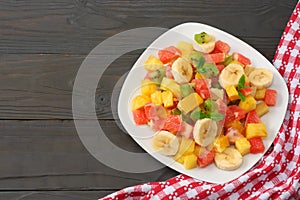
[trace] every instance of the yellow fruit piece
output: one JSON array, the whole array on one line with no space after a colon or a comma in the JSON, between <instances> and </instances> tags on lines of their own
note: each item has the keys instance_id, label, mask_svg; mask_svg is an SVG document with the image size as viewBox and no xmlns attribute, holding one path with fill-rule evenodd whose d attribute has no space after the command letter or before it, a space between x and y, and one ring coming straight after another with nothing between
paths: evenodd
<instances>
[{"instance_id":1,"label":"yellow fruit piece","mask_svg":"<svg viewBox=\"0 0 300 200\"><path fill-rule=\"evenodd\" d=\"M245 101L240 101L239 106L241 108L247 111L247 112L251 112L249 111L256 109L256 101L253 96L249 95L246 98L245 96Z\"/></svg>"},{"instance_id":2,"label":"yellow fruit piece","mask_svg":"<svg viewBox=\"0 0 300 200\"><path fill-rule=\"evenodd\" d=\"M182 157L179 157L176 161L182 164L184 164L184 160L185 156L180 156Z\"/></svg>"},{"instance_id":3,"label":"yellow fruit piece","mask_svg":"<svg viewBox=\"0 0 300 200\"><path fill-rule=\"evenodd\" d=\"M252 91L250 95L253 95L251 96L255 97L257 89L255 86L251 86Z\"/></svg>"},{"instance_id":4,"label":"yellow fruit piece","mask_svg":"<svg viewBox=\"0 0 300 200\"><path fill-rule=\"evenodd\" d=\"M205 79L205 77L204 76L197 72L195 75L195 79Z\"/></svg>"},{"instance_id":5,"label":"yellow fruit piece","mask_svg":"<svg viewBox=\"0 0 300 200\"><path fill-rule=\"evenodd\" d=\"M177 160L185 154L185 155L191 153L193 153L195 146L195 141L188 138L182 137L181 136L180 141L181 141L179 147L179 148L175 156L174 155L174 160Z\"/></svg>"},{"instance_id":6,"label":"yellow fruit piece","mask_svg":"<svg viewBox=\"0 0 300 200\"><path fill-rule=\"evenodd\" d=\"M197 156L200 154L201 150L202 147L200 145L196 144L195 145L194 152L193 153Z\"/></svg>"},{"instance_id":7,"label":"yellow fruit piece","mask_svg":"<svg viewBox=\"0 0 300 200\"><path fill-rule=\"evenodd\" d=\"M246 127L246 138L249 139L255 137L267 137L267 132L266 127L264 123L248 123Z\"/></svg>"},{"instance_id":8,"label":"yellow fruit piece","mask_svg":"<svg viewBox=\"0 0 300 200\"><path fill-rule=\"evenodd\" d=\"M173 96L172 92L168 90L164 91L162 93L162 99L164 106L164 107L168 108L173 106L174 105Z\"/></svg>"},{"instance_id":9,"label":"yellow fruit piece","mask_svg":"<svg viewBox=\"0 0 300 200\"><path fill-rule=\"evenodd\" d=\"M185 151L183 155L185 156L190 154L194 152L195 148L195 141L194 141L190 144L192 145L189 145L188 149Z\"/></svg>"},{"instance_id":10,"label":"yellow fruit piece","mask_svg":"<svg viewBox=\"0 0 300 200\"><path fill-rule=\"evenodd\" d=\"M197 166L197 156L193 154L191 154L184 157L184 162L183 164L185 169L189 169L196 168Z\"/></svg>"},{"instance_id":11,"label":"yellow fruit piece","mask_svg":"<svg viewBox=\"0 0 300 200\"><path fill-rule=\"evenodd\" d=\"M154 103L156 105L161 105L163 102L162 97L162 93L159 91L155 91L155 92L151 94L151 99L152 103Z\"/></svg>"},{"instance_id":12,"label":"yellow fruit piece","mask_svg":"<svg viewBox=\"0 0 300 200\"><path fill-rule=\"evenodd\" d=\"M259 117L260 117L269 112L269 108L267 104L263 101L261 102L260 103L256 105L256 111Z\"/></svg>"},{"instance_id":13,"label":"yellow fruit piece","mask_svg":"<svg viewBox=\"0 0 300 200\"><path fill-rule=\"evenodd\" d=\"M154 71L158 69L163 68L163 64L159 59L152 55L150 55L146 61L144 63L144 68L149 71Z\"/></svg>"},{"instance_id":14,"label":"yellow fruit piece","mask_svg":"<svg viewBox=\"0 0 300 200\"><path fill-rule=\"evenodd\" d=\"M245 83L250 83L250 80L246 74L245 77Z\"/></svg>"},{"instance_id":15,"label":"yellow fruit piece","mask_svg":"<svg viewBox=\"0 0 300 200\"><path fill-rule=\"evenodd\" d=\"M181 100L179 102L177 106L178 109L185 114L186 114L198 107L199 105L203 103L203 99L197 94L199 93L192 93L190 94Z\"/></svg>"},{"instance_id":16,"label":"yellow fruit piece","mask_svg":"<svg viewBox=\"0 0 300 200\"><path fill-rule=\"evenodd\" d=\"M228 85L225 89L228 96L231 102L232 101L240 99L239 94L238 96L238 92L235 87L236 86L231 85L229 87Z\"/></svg>"},{"instance_id":17,"label":"yellow fruit piece","mask_svg":"<svg viewBox=\"0 0 300 200\"><path fill-rule=\"evenodd\" d=\"M249 141L248 142L247 138L241 138L235 141L235 146L238 151L243 155L245 155L249 153L250 153L250 149L251 145Z\"/></svg>"},{"instance_id":18,"label":"yellow fruit piece","mask_svg":"<svg viewBox=\"0 0 300 200\"><path fill-rule=\"evenodd\" d=\"M225 125L225 128L233 127L234 128L240 132L241 133L243 133L244 129L244 127L241 122L237 120L234 120L230 122Z\"/></svg>"},{"instance_id":19,"label":"yellow fruit piece","mask_svg":"<svg viewBox=\"0 0 300 200\"><path fill-rule=\"evenodd\" d=\"M161 83L160 89L161 88L163 90L170 90L176 98L181 99L181 92L179 84L178 85L174 79L172 79L164 77Z\"/></svg>"},{"instance_id":20,"label":"yellow fruit piece","mask_svg":"<svg viewBox=\"0 0 300 200\"><path fill-rule=\"evenodd\" d=\"M214 144L214 148L217 152L222 153L229 145L230 147L230 144L227 136L223 135L221 135L215 140Z\"/></svg>"},{"instance_id":21,"label":"yellow fruit piece","mask_svg":"<svg viewBox=\"0 0 300 200\"><path fill-rule=\"evenodd\" d=\"M132 110L136 110L141 108L145 106L144 105L151 102L151 101L150 97L143 95L138 95L140 96L136 96L131 102L131 108Z\"/></svg>"},{"instance_id":22,"label":"yellow fruit piece","mask_svg":"<svg viewBox=\"0 0 300 200\"><path fill-rule=\"evenodd\" d=\"M182 55L181 57L187 60L188 61L190 61L190 55L193 51L193 45L191 43L183 42L185 41L181 41L175 46L181 51Z\"/></svg>"},{"instance_id":23,"label":"yellow fruit piece","mask_svg":"<svg viewBox=\"0 0 300 200\"><path fill-rule=\"evenodd\" d=\"M143 96L144 95L149 96L156 91L157 88L156 84L152 81L145 79L147 80L142 80L141 92Z\"/></svg>"},{"instance_id":24,"label":"yellow fruit piece","mask_svg":"<svg viewBox=\"0 0 300 200\"><path fill-rule=\"evenodd\" d=\"M262 89L257 89L255 96L255 99L260 100L264 99L266 91L266 89L264 88Z\"/></svg>"}]
</instances>

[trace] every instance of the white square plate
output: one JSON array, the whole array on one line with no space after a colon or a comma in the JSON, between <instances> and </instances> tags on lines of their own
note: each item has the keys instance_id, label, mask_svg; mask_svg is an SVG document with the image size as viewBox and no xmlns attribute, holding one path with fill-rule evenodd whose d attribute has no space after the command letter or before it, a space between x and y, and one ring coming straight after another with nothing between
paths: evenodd
<instances>
[{"instance_id":1,"label":"white square plate","mask_svg":"<svg viewBox=\"0 0 300 200\"><path fill-rule=\"evenodd\" d=\"M192 42L194 34L204 31L215 36L217 40L221 40L227 43L231 46L231 52L238 52L247 56L255 67L262 68L266 68L272 70L274 75L273 83L271 87L277 90L277 101L276 106L269 108L269 113L262 117L262 120L266 125L268 133L268 137L264 139L265 149L264 154L273 142L279 130L284 118L286 112L288 101L288 91L285 82L279 73L267 59L255 49L239 39L225 32L210 26L198 23L184 23L169 30L156 39L142 54L132 68L127 77L122 88L119 98L118 109L118 114L122 124L135 141L148 153L160 162L177 171L197 179L213 183L224 183L237 178L249 170L262 158L263 154L249 154L243 157L243 163L240 168L232 171L226 171L218 169L214 164L212 164L204 168L197 168L190 170L185 170L182 164L176 162L170 157L165 156L155 153L151 146L151 138L154 133L148 126L139 126L135 125L130 107L130 102L134 96L136 96L140 87L141 82L146 74L146 71L143 67L143 62L147 59L149 55L157 55L158 50L162 49L171 45L175 46L180 41Z\"/></svg>"}]
</instances>

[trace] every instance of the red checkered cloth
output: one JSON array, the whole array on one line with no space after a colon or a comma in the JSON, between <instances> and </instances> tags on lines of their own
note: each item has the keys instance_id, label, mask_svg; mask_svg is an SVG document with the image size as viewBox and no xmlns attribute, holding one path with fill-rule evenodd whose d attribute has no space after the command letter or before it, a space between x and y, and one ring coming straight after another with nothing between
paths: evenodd
<instances>
[{"instance_id":1,"label":"red checkered cloth","mask_svg":"<svg viewBox=\"0 0 300 200\"><path fill-rule=\"evenodd\" d=\"M300 140L299 136L300 128L300 102L299 98L300 92L300 18L300 3L299 1L288 23L282 36L273 61L274 65L286 81L289 92L289 103L287 112L279 133L274 141L274 144L263 157L261 161L257 164L249 171L240 177L225 184L214 184L194 179L185 175L179 175L164 182L152 182L123 189L104 198L102 200L117 199L152 199L156 200L165 199L230 199L234 200L239 199L300 199Z\"/></svg>"}]
</instances>

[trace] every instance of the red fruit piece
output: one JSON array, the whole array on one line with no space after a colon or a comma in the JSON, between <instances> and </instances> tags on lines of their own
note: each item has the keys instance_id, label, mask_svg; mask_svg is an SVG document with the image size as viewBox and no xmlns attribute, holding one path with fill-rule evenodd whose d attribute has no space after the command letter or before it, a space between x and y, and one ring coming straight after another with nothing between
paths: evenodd
<instances>
[{"instance_id":1,"label":"red fruit piece","mask_svg":"<svg viewBox=\"0 0 300 200\"><path fill-rule=\"evenodd\" d=\"M250 111L247 115L245 123L245 127L246 127L248 123L260 123L261 121L258 115L257 114L256 110L251 110L253 111Z\"/></svg>"},{"instance_id":2,"label":"red fruit piece","mask_svg":"<svg viewBox=\"0 0 300 200\"><path fill-rule=\"evenodd\" d=\"M246 87L248 88L244 88L240 89L240 92L245 96L247 96L251 94L252 92L252 88L250 87Z\"/></svg>"},{"instance_id":3,"label":"red fruit piece","mask_svg":"<svg viewBox=\"0 0 300 200\"><path fill-rule=\"evenodd\" d=\"M194 88L197 93L204 99L208 99L207 98L211 97L211 95L209 89L209 84L206 80L202 79L196 79L192 80L192 83L195 83L195 87Z\"/></svg>"},{"instance_id":4,"label":"red fruit piece","mask_svg":"<svg viewBox=\"0 0 300 200\"><path fill-rule=\"evenodd\" d=\"M219 63L224 61L225 59L225 53L215 53L213 54L209 54L206 56L210 57L210 60L215 63Z\"/></svg>"},{"instance_id":5,"label":"red fruit piece","mask_svg":"<svg viewBox=\"0 0 300 200\"><path fill-rule=\"evenodd\" d=\"M257 153L263 153L265 149L263 141L261 137L256 137L248 139L251 145L250 149L250 153L256 154Z\"/></svg>"},{"instance_id":6,"label":"red fruit piece","mask_svg":"<svg viewBox=\"0 0 300 200\"><path fill-rule=\"evenodd\" d=\"M159 51L158 54L159 59L164 63L167 63L173 60L174 60L180 56L181 56L181 51L175 47L173 46L169 46L171 47L168 47Z\"/></svg>"},{"instance_id":7,"label":"red fruit piece","mask_svg":"<svg viewBox=\"0 0 300 200\"><path fill-rule=\"evenodd\" d=\"M191 139L193 139L193 129L194 127L186 122L182 121L180 130L178 134L178 135Z\"/></svg>"},{"instance_id":8,"label":"red fruit piece","mask_svg":"<svg viewBox=\"0 0 300 200\"><path fill-rule=\"evenodd\" d=\"M230 105L232 106L228 106L226 110L225 120L225 124L226 124L234 120L240 120L244 118L245 118L247 112L243 109L236 105Z\"/></svg>"},{"instance_id":9,"label":"red fruit piece","mask_svg":"<svg viewBox=\"0 0 300 200\"><path fill-rule=\"evenodd\" d=\"M234 59L235 60L236 60L241 63L245 65L247 65L251 64L251 63L250 59L239 53L234 52L232 55Z\"/></svg>"},{"instance_id":10,"label":"red fruit piece","mask_svg":"<svg viewBox=\"0 0 300 200\"><path fill-rule=\"evenodd\" d=\"M134 120L137 125L147 124L148 120L145 114L145 110L143 109L138 109L133 111L133 116Z\"/></svg>"},{"instance_id":11,"label":"red fruit piece","mask_svg":"<svg viewBox=\"0 0 300 200\"><path fill-rule=\"evenodd\" d=\"M268 89L267 89L265 93L265 95L264 99L265 103L269 106L274 106L276 104L277 92L276 90Z\"/></svg>"},{"instance_id":12,"label":"red fruit piece","mask_svg":"<svg viewBox=\"0 0 300 200\"><path fill-rule=\"evenodd\" d=\"M182 123L181 116L179 115L170 115L165 119L165 123L163 129L171 132L174 134L178 134L176 133L179 132L181 128L181 121Z\"/></svg>"},{"instance_id":13,"label":"red fruit piece","mask_svg":"<svg viewBox=\"0 0 300 200\"><path fill-rule=\"evenodd\" d=\"M215 44L215 48L214 50L218 52L222 52L226 54L230 51L230 46L226 43L222 41L218 40L218 42L217 40Z\"/></svg>"},{"instance_id":14,"label":"red fruit piece","mask_svg":"<svg viewBox=\"0 0 300 200\"><path fill-rule=\"evenodd\" d=\"M202 153L198 156L197 161L199 166L201 167L205 167L212 163L213 163L215 155L214 151L206 151Z\"/></svg>"},{"instance_id":15,"label":"red fruit piece","mask_svg":"<svg viewBox=\"0 0 300 200\"><path fill-rule=\"evenodd\" d=\"M230 143L230 144L234 144L236 140L237 140L244 137L240 132L240 131L233 127L229 127L226 131L225 135L226 135Z\"/></svg>"},{"instance_id":16,"label":"red fruit piece","mask_svg":"<svg viewBox=\"0 0 300 200\"><path fill-rule=\"evenodd\" d=\"M224 68L225 66L222 64L218 64L216 65L219 70L220 73Z\"/></svg>"}]
</instances>

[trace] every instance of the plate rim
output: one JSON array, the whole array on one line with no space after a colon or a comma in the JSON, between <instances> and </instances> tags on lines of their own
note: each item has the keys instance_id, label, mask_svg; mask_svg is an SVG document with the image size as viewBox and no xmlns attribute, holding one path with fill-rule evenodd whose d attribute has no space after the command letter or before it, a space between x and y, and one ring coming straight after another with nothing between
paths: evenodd
<instances>
[{"instance_id":1,"label":"plate rim","mask_svg":"<svg viewBox=\"0 0 300 200\"><path fill-rule=\"evenodd\" d=\"M162 34L155 39L143 52L135 62L127 75L122 87L120 93L118 100L118 115L121 122L123 126L128 133L138 145L155 159L159 162L168 167L176 171L187 175L197 179L212 183L223 184L229 182L238 178L244 174L250 171L257 163L261 161L267 151L273 143L279 132L281 126L285 117L288 105L289 98L289 94L287 86L285 81L281 75L271 62L266 58L260 52L250 45L239 38L218 28L206 24L195 22L186 22L175 26ZM285 112L281 117L280 121L281 121L280 125L278 129L274 135L274 137L270 143L265 149L266 149L255 163L251 164L251 167L242 173L229 180L223 181L218 181L204 180L199 177L195 177L190 175L185 172L190 170L184 170L178 169L177 165L182 165L175 161L171 158L174 162L170 165L166 165L164 162L160 160L156 154L153 154L150 149L145 148L141 141L132 135L128 129L127 125L124 121L122 114L120 118L120 111L122 106L120 100L124 94L125 87L128 83L129 79L127 78L130 76L130 72L137 67L137 63L141 60L153 45L161 38L168 34L171 31L175 31L185 26L199 26L199 25L217 32L221 34L231 38L231 39L235 40L251 49L250 53L255 53L255 56L259 56L259 60L262 59L266 62L273 66L272 72L277 74L275 75L280 78L280 81L285 84L281 84L284 89L282 96L286 99L284 107ZM124 110L128 111L128 105ZM200 168L196 168L197 170L201 170ZM225 174L227 172L222 170ZM130 101L130 99L127 100Z\"/></svg>"}]
</instances>

